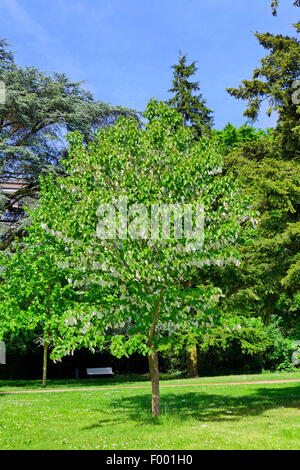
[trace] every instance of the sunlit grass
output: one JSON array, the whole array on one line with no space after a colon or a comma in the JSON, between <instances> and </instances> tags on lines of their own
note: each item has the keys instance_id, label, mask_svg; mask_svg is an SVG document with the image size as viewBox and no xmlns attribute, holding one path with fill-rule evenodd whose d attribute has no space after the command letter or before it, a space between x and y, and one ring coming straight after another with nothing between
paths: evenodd
<instances>
[{"instance_id":1,"label":"sunlit grass","mask_svg":"<svg viewBox=\"0 0 300 470\"><path fill-rule=\"evenodd\" d=\"M115 389L65 393L11 395L7 394L0 395L0 449L252 449L296 449L300 447L300 383L235 385L236 386L222 385L215 387L207 385L167 388L161 388L161 401L162 415L156 420L152 419L150 409L151 394L149 389L118 389L125 382L115 382ZM279 375L271 376L261 375L260 380L291 378L299 378L299 374ZM209 380L213 382L221 382L219 377Z\"/></svg>"},{"instance_id":2,"label":"sunlit grass","mask_svg":"<svg viewBox=\"0 0 300 470\"><path fill-rule=\"evenodd\" d=\"M235 375L211 377L201 377L194 379L185 379L183 373L165 374L161 374L161 384L178 384L199 383L197 384L230 382L251 381L281 380L300 379L300 371L296 372L282 372L272 373ZM118 375L111 378L82 379L54 380L48 380L46 388L51 389L81 388L96 387L109 387L117 385L121 387L126 386L151 386L149 375L132 375ZM4 391L33 390L42 389L40 380L19 380L15 381L9 380L0 380L0 393Z\"/></svg>"}]
</instances>

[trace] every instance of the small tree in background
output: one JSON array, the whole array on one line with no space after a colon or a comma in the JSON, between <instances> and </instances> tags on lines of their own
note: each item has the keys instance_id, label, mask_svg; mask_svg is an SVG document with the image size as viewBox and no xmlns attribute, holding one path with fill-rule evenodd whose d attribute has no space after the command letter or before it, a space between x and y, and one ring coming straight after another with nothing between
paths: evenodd
<instances>
[{"instance_id":1,"label":"small tree in background","mask_svg":"<svg viewBox=\"0 0 300 470\"><path fill-rule=\"evenodd\" d=\"M214 134L220 146L220 148L225 155L237 149L245 144L248 144L252 142L257 142L265 138L272 139L272 129L268 129L265 131L261 129L257 129L249 125L243 125L239 127L235 127L232 123L227 123L225 127L221 130L213 130Z\"/></svg>"},{"instance_id":2,"label":"small tree in background","mask_svg":"<svg viewBox=\"0 0 300 470\"><path fill-rule=\"evenodd\" d=\"M73 308L78 300L83 307L84 298L79 291L75 291L67 280L69 273L69 269L63 269L59 263L59 244L49 244L48 238L38 225L34 224L29 228L29 234L23 241L22 250L18 246L16 252L10 256L6 253L0 254L0 264L1 268L0 279L0 340L11 334L16 335L21 332L29 335L43 346L43 371L42 386L46 388L48 353L58 333L58 324L65 321L66 311Z\"/></svg>"},{"instance_id":3,"label":"small tree in background","mask_svg":"<svg viewBox=\"0 0 300 470\"><path fill-rule=\"evenodd\" d=\"M173 87L168 91L174 95L167 103L181 114L184 120L184 125L190 126L195 137L198 139L211 129L213 122L212 111L206 106L206 102L201 93L196 94L200 89L199 82L193 82L189 80L197 71L197 68L194 61L188 65L186 56L180 54L179 59L179 63L172 66L173 71Z\"/></svg>"}]
</instances>

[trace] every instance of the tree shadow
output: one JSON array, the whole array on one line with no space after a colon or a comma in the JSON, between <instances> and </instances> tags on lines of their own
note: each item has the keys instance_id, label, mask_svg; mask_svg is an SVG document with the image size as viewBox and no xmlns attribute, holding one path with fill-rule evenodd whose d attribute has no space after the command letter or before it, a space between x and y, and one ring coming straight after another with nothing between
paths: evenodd
<instances>
[{"instance_id":1,"label":"tree shadow","mask_svg":"<svg viewBox=\"0 0 300 470\"><path fill-rule=\"evenodd\" d=\"M247 416L256 416L260 415L268 410L279 408L293 408L300 409L300 385L294 387L289 386L274 388L263 387L261 388L253 388L249 394L236 396L213 393L190 391L184 392L181 388L180 392L170 391L162 393L161 400L161 417L157 420L153 420L151 413L151 393L137 394L118 398L114 396L114 405L118 410L118 415L109 419L101 420L92 425L93 428L117 424L127 419L130 419L141 424L160 424L162 420L174 418L178 421L186 421L190 419L197 420L202 423L212 422L237 421Z\"/></svg>"},{"instance_id":2,"label":"tree shadow","mask_svg":"<svg viewBox=\"0 0 300 470\"><path fill-rule=\"evenodd\" d=\"M140 375L130 374L132 375L116 375L113 377L107 377L105 376L97 378L69 379L48 379L46 389L51 389L60 387L67 388L80 388L97 387L115 385L127 385L131 383L142 382L148 383L150 379L148 374ZM31 390L35 390L42 389L42 380L0 380L0 390L6 388L19 388ZM178 378L177 375L174 380Z\"/></svg>"}]
</instances>

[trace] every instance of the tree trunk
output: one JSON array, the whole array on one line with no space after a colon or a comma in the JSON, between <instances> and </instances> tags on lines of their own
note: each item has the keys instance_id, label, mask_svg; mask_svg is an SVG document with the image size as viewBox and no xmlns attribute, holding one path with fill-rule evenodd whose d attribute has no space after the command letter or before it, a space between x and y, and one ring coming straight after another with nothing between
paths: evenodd
<instances>
[{"instance_id":1,"label":"tree trunk","mask_svg":"<svg viewBox=\"0 0 300 470\"><path fill-rule=\"evenodd\" d=\"M152 384L152 416L155 417L160 415L160 406L159 383L159 370L158 357L154 342L155 332L159 316L160 306L162 295L161 291L156 302L154 314L152 324L148 332L148 346L151 350L151 352L148 356L149 367L151 380Z\"/></svg>"},{"instance_id":2,"label":"tree trunk","mask_svg":"<svg viewBox=\"0 0 300 470\"><path fill-rule=\"evenodd\" d=\"M197 347L198 346L194 345L187 350L187 377L189 378L193 378L198 376L198 362L197 351Z\"/></svg>"},{"instance_id":3,"label":"tree trunk","mask_svg":"<svg viewBox=\"0 0 300 470\"><path fill-rule=\"evenodd\" d=\"M154 344L152 348L152 353L148 356L148 360L149 364L150 374L152 385L152 416L155 417L160 415L160 405L159 382L159 368L157 351L154 348Z\"/></svg>"},{"instance_id":4,"label":"tree trunk","mask_svg":"<svg viewBox=\"0 0 300 470\"><path fill-rule=\"evenodd\" d=\"M46 342L44 343L43 360L43 374L42 383L42 387L46 387L47 379L47 365L48 347L48 343Z\"/></svg>"}]
</instances>

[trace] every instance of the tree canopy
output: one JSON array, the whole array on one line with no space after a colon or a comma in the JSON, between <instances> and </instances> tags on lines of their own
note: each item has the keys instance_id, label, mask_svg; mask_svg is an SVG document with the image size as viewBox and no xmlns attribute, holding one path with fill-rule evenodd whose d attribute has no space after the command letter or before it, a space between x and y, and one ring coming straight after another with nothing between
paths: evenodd
<instances>
[{"instance_id":1,"label":"tree canopy","mask_svg":"<svg viewBox=\"0 0 300 470\"><path fill-rule=\"evenodd\" d=\"M84 297L74 290L67 280L69 270L60 268L57 263L58 255L57 245L55 248L47 242L36 225L32 224L28 229L29 233L24 239L22 248L18 245L14 254L10 255L4 251L0 255L1 272L0 277L0 337L4 339L21 336L28 337L43 346L44 353L42 385L46 387L48 350L52 347L59 332L59 327L65 320L66 312L73 307L76 302L84 303Z\"/></svg>"},{"instance_id":2,"label":"tree canopy","mask_svg":"<svg viewBox=\"0 0 300 470\"><path fill-rule=\"evenodd\" d=\"M51 172L61 172L60 160L66 153L67 144L64 135L69 131L79 130L84 137L85 141L91 141L98 127L104 127L112 123L120 115L134 115L133 111L117 106L113 106L95 100L90 92L86 91L83 87L83 83L71 81L65 74L46 74L33 67L20 67L15 64L6 42L2 40L0 44L0 80L6 84L6 101L4 105L0 105L0 176L1 180L20 177L26 180L26 187L15 193L6 197L2 195L0 208L2 215L1 231L2 249L6 248L14 238L15 234L21 232L26 222L23 211L23 205L33 207L38 196L39 182L39 176ZM14 229L9 222L12 218L15 223Z\"/></svg>"},{"instance_id":3,"label":"tree canopy","mask_svg":"<svg viewBox=\"0 0 300 470\"><path fill-rule=\"evenodd\" d=\"M244 115L254 122L257 118L263 102L268 101L269 107L267 113L270 115L274 110L278 115L278 124L276 130L278 137L277 144L280 144L284 158L292 158L299 157L300 139L300 132L299 121L300 105L296 95L300 77L300 70L299 66L300 56L300 42L296 37L292 37L280 35L273 35L269 33L256 33L255 35L262 46L269 51L269 54L261 60L261 66L255 69L252 76L252 80L243 80L239 88L228 88L227 90L233 97L247 101L247 106Z\"/></svg>"},{"instance_id":4,"label":"tree canopy","mask_svg":"<svg viewBox=\"0 0 300 470\"><path fill-rule=\"evenodd\" d=\"M230 177L221 176L222 159L214 143L206 139L195 143L191 129L182 126L182 116L167 106L153 101L147 107L146 115L148 122L142 129L134 119L120 118L115 125L99 132L96 140L85 146L82 136L76 133L71 137L69 158L63 162L68 176L54 181L48 178L43 186L41 204L34 216L40 231L44 229L44 243L60 247L57 262L71 270L67 281L72 287L88 296L89 302L80 307L73 305L63 316L59 329L60 333L54 341L52 357L58 359L78 347L107 348L118 357L138 351L148 356L153 389L153 415L159 414L159 375L157 351L184 327L191 332L210 328L219 319L218 300L222 293L218 286L207 283L194 285L189 282L205 264L213 264L221 269L226 264L238 264L237 247L245 238L245 218L249 211L249 201L241 199L238 189ZM195 211L197 231L193 230L183 209ZM203 205L204 210L205 240L200 225ZM182 232L176 220L185 220L187 231ZM123 223L125 205L128 216L128 226ZM162 214L156 213L156 209L163 209Z\"/></svg>"},{"instance_id":5,"label":"tree canopy","mask_svg":"<svg viewBox=\"0 0 300 470\"><path fill-rule=\"evenodd\" d=\"M238 289L232 289L231 301L237 300L241 307L247 305L253 311L257 311L268 321L274 314L284 317L290 334L296 336L299 331L299 319L296 313L299 308L299 197L299 161L300 135L299 118L300 108L298 98L300 47L299 40L295 37L256 33L258 40L269 53L261 62L261 67L254 70L252 80L244 80L238 89L230 88L229 93L236 98L245 100L249 103L244 114L252 120L256 119L264 100L269 100L270 105L269 112L276 111L279 117L276 128L255 141L245 142L232 152L227 153L225 164L229 173L235 174L245 192L254 196L254 208L259 212L257 230L252 243L243 249L243 262L236 285ZM278 7L278 2L274 2L274 7ZM294 2L295 6L299 6L299 2ZM296 26L298 32L299 22Z\"/></svg>"}]
</instances>

